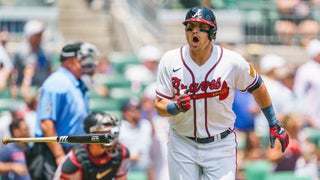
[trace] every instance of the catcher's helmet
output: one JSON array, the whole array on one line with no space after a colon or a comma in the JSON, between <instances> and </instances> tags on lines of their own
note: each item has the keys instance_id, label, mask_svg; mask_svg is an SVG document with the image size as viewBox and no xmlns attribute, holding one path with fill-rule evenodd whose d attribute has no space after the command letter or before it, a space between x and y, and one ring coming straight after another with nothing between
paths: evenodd
<instances>
[{"instance_id":1,"label":"catcher's helmet","mask_svg":"<svg viewBox=\"0 0 320 180\"><path fill-rule=\"evenodd\" d=\"M104 133L109 135L111 139L110 143L104 144L107 147L115 145L118 142L118 138L120 126L120 120L114 116L110 114L103 112L91 112L84 120L83 125L84 123L84 129L86 133Z\"/></svg>"},{"instance_id":2,"label":"catcher's helmet","mask_svg":"<svg viewBox=\"0 0 320 180\"><path fill-rule=\"evenodd\" d=\"M73 42L65 45L62 49L60 56L61 61L63 61L69 58L73 57L77 57L77 58L81 64L83 73L92 75L95 69L96 65L95 57L99 55L99 52L95 46L89 43L81 42Z\"/></svg>"},{"instance_id":3,"label":"catcher's helmet","mask_svg":"<svg viewBox=\"0 0 320 180\"><path fill-rule=\"evenodd\" d=\"M190 22L195 21L204 23L210 25L210 30L209 28L208 35L210 40L215 40L216 37L217 27L216 19L214 14L213 11L205 7L199 6L198 6L191 8L187 13L185 19L186 20L182 23L186 26L188 22Z\"/></svg>"}]
</instances>

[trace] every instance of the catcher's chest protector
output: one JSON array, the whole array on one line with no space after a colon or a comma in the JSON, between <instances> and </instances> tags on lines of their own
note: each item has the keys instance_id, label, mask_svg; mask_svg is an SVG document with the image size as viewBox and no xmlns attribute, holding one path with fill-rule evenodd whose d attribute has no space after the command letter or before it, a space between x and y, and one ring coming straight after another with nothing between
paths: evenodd
<instances>
[{"instance_id":1,"label":"catcher's chest protector","mask_svg":"<svg viewBox=\"0 0 320 180\"><path fill-rule=\"evenodd\" d=\"M83 179L86 180L102 179L103 180L112 180L121 164L122 156L122 150L120 146L116 146L116 151L117 153L113 156L111 158L107 156L103 156L102 158L110 159L105 163L103 164L97 164L91 161L88 154L85 149L82 145L75 145L74 149L74 153L78 162L80 163L82 167Z\"/></svg>"}]
</instances>

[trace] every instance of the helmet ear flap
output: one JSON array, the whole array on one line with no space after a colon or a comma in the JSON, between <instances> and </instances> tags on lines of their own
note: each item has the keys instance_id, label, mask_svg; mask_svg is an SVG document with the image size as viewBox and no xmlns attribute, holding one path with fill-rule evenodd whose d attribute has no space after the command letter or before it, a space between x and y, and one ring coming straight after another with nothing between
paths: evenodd
<instances>
[{"instance_id":1,"label":"helmet ear flap","mask_svg":"<svg viewBox=\"0 0 320 180\"><path fill-rule=\"evenodd\" d=\"M211 41L216 39L216 35L217 29L216 27L210 27L208 34L209 40L211 40Z\"/></svg>"}]
</instances>

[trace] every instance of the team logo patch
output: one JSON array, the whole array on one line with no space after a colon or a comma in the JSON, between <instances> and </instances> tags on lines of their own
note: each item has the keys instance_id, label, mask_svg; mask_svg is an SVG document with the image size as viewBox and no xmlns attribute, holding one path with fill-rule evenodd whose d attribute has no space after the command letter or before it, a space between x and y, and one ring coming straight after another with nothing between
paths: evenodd
<instances>
[{"instance_id":1,"label":"team logo patch","mask_svg":"<svg viewBox=\"0 0 320 180\"><path fill-rule=\"evenodd\" d=\"M52 111L52 105L49 101L46 105L46 112L49 113Z\"/></svg>"},{"instance_id":2,"label":"team logo patch","mask_svg":"<svg viewBox=\"0 0 320 180\"><path fill-rule=\"evenodd\" d=\"M255 77L255 70L252 64L249 64L250 68L250 76Z\"/></svg>"}]
</instances>

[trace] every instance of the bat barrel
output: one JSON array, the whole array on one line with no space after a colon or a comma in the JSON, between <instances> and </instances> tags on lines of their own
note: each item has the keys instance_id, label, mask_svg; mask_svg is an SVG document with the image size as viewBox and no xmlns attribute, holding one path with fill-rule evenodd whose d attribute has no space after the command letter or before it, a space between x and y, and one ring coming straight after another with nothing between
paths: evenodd
<instances>
[{"instance_id":1,"label":"bat barrel","mask_svg":"<svg viewBox=\"0 0 320 180\"><path fill-rule=\"evenodd\" d=\"M80 135L76 135L64 136L59 136L57 137L57 141L61 143L74 143L91 144L99 144L110 143L111 141L111 137L107 134L84 134Z\"/></svg>"},{"instance_id":2,"label":"bat barrel","mask_svg":"<svg viewBox=\"0 0 320 180\"><path fill-rule=\"evenodd\" d=\"M5 137L2 139L2 143L5 144L17 142L57 142L57 137L45 137L29 138L13 138Z\"/></svg>"}]
</instances>

